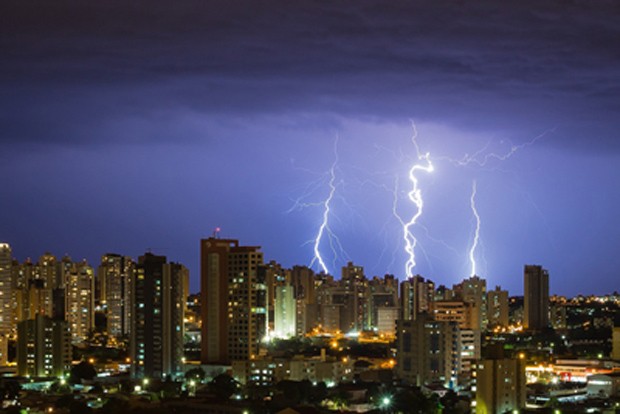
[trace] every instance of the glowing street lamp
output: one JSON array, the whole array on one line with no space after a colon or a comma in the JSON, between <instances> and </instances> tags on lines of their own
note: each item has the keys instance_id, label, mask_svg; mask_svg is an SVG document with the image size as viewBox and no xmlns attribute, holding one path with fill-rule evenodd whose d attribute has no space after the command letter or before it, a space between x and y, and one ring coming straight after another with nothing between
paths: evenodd
<instances>
[{"instance_id":1,"label":"glowing street lamp","mask_svg":"<svg viewBox=\"0 0 620 414\"><path fill-rule=\"evenodd\" d=\"M391 396L383 396L381 399L380 404L380 408L383 410L388 410L391 405L392 401L392 400Z\"/></svg>"}]
</instances>

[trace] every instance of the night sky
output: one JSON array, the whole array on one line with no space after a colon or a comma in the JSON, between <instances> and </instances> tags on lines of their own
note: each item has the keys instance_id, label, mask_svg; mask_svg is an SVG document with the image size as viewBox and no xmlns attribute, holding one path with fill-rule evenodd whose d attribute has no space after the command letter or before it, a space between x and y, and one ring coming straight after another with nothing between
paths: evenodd
<instances>
[{"instance_id":1,"label":"night sky","mask_svg":"<svg viewBox=\"0 0 620 414\"><path fill-rule=\"evenodd\" d=\"M412 137L416 129L420 152L428 152L436 170L416 173L425 209L412 230L418 241L415 272L447 286L471 275L468 253L476 225L469 203L474 179L477 184L476 203L481 220L476 272L493 288L496 284L522 295L523 264L541 264L549 270L552 294L609 293L619 289L620 263L620 6L615 1L442 1L182 1L1 1L0 5L0 241L9 242L17 259L38 258L45 250L98 264L100 255L109 251L137 257L148 249L190 267L193 291L198 290L199 240L221 227L221 237L238 238L242 244L261 245L266 257L288 266L313 262L313 242L323 219L323 202L335 186L328 223L343 248L333 255L327 233L321 243L322 256L334 275L349 260L365 267L367 276L405 273L403 230L391 209L408 221L417 210L407 199L409 168L419 162ZM463 166L451 161L468 157L478 161Z\"/></svg>"}]
</instances>

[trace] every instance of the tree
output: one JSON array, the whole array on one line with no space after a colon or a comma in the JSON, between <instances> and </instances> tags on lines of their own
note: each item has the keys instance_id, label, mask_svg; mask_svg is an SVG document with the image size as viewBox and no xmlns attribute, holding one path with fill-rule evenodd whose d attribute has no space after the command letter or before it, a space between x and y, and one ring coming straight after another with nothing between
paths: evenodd
<instances>
[{"instance_id":1,"label":"tree","mask_svg":"<svg viewBox=\"0 0 620 414\"><path fill-rule=\"evenodd\" d=\"M455 414L462 413L461 400L457 394L452 390L448 390L444 396L440 398L440 402L443 407L443 414Z\"/></svg>"},{"instance_id":2,"label":"tree","mask_svg":"<svg viewBox=\"0 0 620 414\"><path fill-rule=\"evenodd\" d=\"M310 401L315 403L317 404L326 399L328 394L327 387L325 382L321 381L322 382L318 382L316 386L314 386L312 392L311 391Z\"/></svg>"},{"instance_id":3,"label":"tree","mask_svg":"<svg viewBox=\"0 0 620 414\"><path fill-rule=\"evenodd\" d=\"M432 399L426 397L419 388L409 388L399 392L392 398L392 411L400 411L410 413L426 414L427 413L435 413L437 408L437 402Z\"/></svg>"},{"instance_id":4,"label":"tree","mask_svg":"<svg viewBox=\"0 0 620 414\"><path fill-rule=\"evenodd\" d=\"M17 381L13 380L8 380L2 382L0 389L0 395L3 399L5 398L11 400L16 399L19 395L21 389L21 385Z\"/></svg>"},{"instance_id":5,"label":"tree","mask_svg":"<svg viewBox=\"0 0 620 414\"><path fill-rule=\"evenodd\" d=\"M276 388L282 396L287 403L291 405L298 405L301 401L302 395L299 382L290 380L282 380L276 384Z\"/></svg>"},{"instance_id":6,"label":"tree","mask_svg":"<svg viewBox=\"0 0 620 414\"><path fill-rule=\"evenodd\" d=\"M209 384L209 390L215 394L218 398L222 399L227 400L240 388L240 384L227 374L220 374L215 377Z\"/></svg>"},{"instance_id":7,"label":"tree","mask_svg":"<svg viewBox=\"0 0 620 414\"><path fill-rule=\"evenodd\" d=\"M82 361L73 367L72 368L70 374L70 381L73 383L79 383L83 380L92 380L97 374L96 370L95 370L94 366L86 361Z\"/></svg>"},{"instance_id":8,"label":"tree","mask_svg":"<svg viewBox=\"0 0 620 414\"><path fill-rule=\"evenodd\" d=\"M129 408L129 403L127 400L120 398L113 397L109 398L99 411L99 412L103 414L107 414L120 413L127 412Z\"/></svg>"},{"instance_id":9,"label":"tree","mask_svg":"<svg viewBox=\"0 0 620 414\"><path fill-rule=\"evenodd\" d=\"M55 407L60 409L65 408L69 408L74 399L72 394L66 394L57 399L55 403Z\"/></svg>"},{"instance_id":10,"label":"tree","mask_svg":"<svg viewBox=\"0 0 620 414\"><path fill-rule=\"evenodd\" d=\"M188 380L195 379L193 380L203 381L206 375L205 371L202 368L198 367L197 368L193 368L189 370L185 373L185 378Z\"/></svg>"},{"instance_id":11,"label":"tree","mask_svg":"<svg viewBox=\"0 0 620 414\"><path fill-rule=\"evenodd\" d=\"M72 414L91 414L93 410L86 403L82 401L76 400L74 400L70 403L69 408L69 413Z\"/></svg>"}]
</instances>

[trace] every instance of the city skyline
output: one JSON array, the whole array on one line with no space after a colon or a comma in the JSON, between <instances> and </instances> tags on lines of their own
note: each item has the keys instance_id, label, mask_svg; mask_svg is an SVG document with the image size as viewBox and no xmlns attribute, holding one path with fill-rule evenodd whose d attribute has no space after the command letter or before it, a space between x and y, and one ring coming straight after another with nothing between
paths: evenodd
<instances>
[{"instance_id":1,"label":"city skyline","mask_svg":"<svg viewBox=\"0 0 620 414\"><path fill-rule=\"evenodd\" d=\"M326 234L318 246L335 277L349 260L363 267L368 277L390 273L403 280L408 257L404 249L402 223L393 215L394 197L400 219L408 221L418 210L408 199L410 169L427 151L435 171L417 174L425 208L411 232L418 239L415 272L439 284L450 285L470 276L470 253L477 224L471 206L480 214L480 242L475 253L477 274L494 285L522 294L522 265L535 263L549 270L550 292L564 295L610 293L617 290L619 228L615 212L620 196L618 97L620 65L616 50L618 8L603 2L580 3L538 2L427 5L396 1L389 9L374 1L329 5L306 1L294 3L190 2L180 6L158 1L135 7L118 2L91 4L6 1L0 8L7 20L1 29L4 54L1 64L0 175L9 177L1 203L0 240L10 244L17 259L37 258L47 251L96 265L103 254L116 253L136 258L150 249L190 268L192 292L199 289L199 241L221 227L221 238L235 238L247 245L261 245L266 258L286 266L317 264L313 243L324 219L325 202L333 190L329 222L343 249L334 260Z\"/></svg>"}]
</instances>

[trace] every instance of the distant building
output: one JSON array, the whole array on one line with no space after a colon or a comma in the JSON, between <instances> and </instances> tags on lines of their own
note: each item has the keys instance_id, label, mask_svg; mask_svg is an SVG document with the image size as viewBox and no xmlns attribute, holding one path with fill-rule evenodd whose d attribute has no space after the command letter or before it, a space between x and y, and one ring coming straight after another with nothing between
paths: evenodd
<instances>
[{"instance_id":1,"label":"distant building","mask_svg":"<svg viewBox=\"0 0 620 414\"><path fill-rule=\"evenodd\" d=\"M68 323L62 320L55 320L40 314L31 319L23 321L18 324L17 354L17 373L21 376L46 377L56 377L64 374L71 369L72 354L71 339L71 334Z\"/></svg>"},{"instance_id":2,"label":"distant building","mask_svg":"<svg viewBox=\"0 0 620 414\"><path fill-rule=\"evenodd\" d=\"M397 358L396 373L399 378L411 384L419 386L431 382L441 382L449 386L456 384L460 360L459 340L460 336L459 328L457 322L437 321L433 320L430 315L422 313L417 316L416 320L397 320Z\"/></svg>"},{"instance_id":3,"label":"distant building","mask_svg":"<svg viewBox=\"0 0 620 414\"><path fill-rule=\"evenodd\" d=\"M275 295L274 308L274 336L280 338L289 338L295 336L296 332L296 303L292 284L283 286L277 286L274 291Z\"/></svg>"},{"instance_id":4,"label":"distant building","mask_svg":"<svg viewBox=\"0 0 620 414\"><path fill-rule=\"evenodd\" d=\"M469 278L463 280L460 284L453 286L453 288L457 295L459 297L466 303L471 304L470 318L472 325L470 329L480 330L487 326L486 285L486 280L479 277L479 276L474 275Z\"/></svg>"},{"instance_id":5,"label":"distant building","mask_svg":"<svg viewBox=\"0 0 620 414\"><path fill-rule=\"evenodd\" d=\"M5 243L0 243L0 366L6 365L8 358L8 336L15 331L14 318L14 313L13 304L14 306L12 283L12 251L9 244Z\"/></svg>"},{"instance_id":6,"label":"distant building","mask_svg":"<svg viewBox=\"0 0 620 414\"><path fill-rule=\"evenodd\" d=\"M587 379L587 393L589 396L603 398L617 397L620 393L620 372L612 372L614 373L602 374L598 374L590 375Z\"/></svg>"},{"instance_id":7,"label":"distant building","mask_svg":"<svg viewBox=\"0 0 620 414\"><path fill-rule=\"evenodd\" d=\"M264 278L264 272L258 273L258 267L263 264L263 254L258 246L240 246L238 240L211 238L201 240L201 295L202 329L201 358L202 364L222 364L227 365L236 360L247 360L258 355L261 348L261 342L267 334L268 316L267 289Z\"/></svg>"},{"instance_id":8,"label":"distant building","mask_svg":"<svg viewBox=\"0 0 620 414\"><path fill-rule=\"evenodd\" d=\"M342 294L343 300L339 302L343 305L343 312L341 320L341 330L344 332L358 332L371 328L370 324L367 318L369 306L368 299L368 281L365 276L363 267L356 265L352 262L348 262L347 265L342 267L341 272L341 278L339 285L343 291Z\"/></svg>"},{"instance_id":9,"label":"distant building","mask_svg":"<svg viewBox=\"0 0 620 414\"><path fill-rule=\"evenodd\" d=\"M307 380L312 382L339 383L353 381L353 360L323 356L317 357L308 357L296 356L292 358L260 358L244 361L234 361L232 365L233 377L242 384L247 385L270 386L284 380L298 381Z\"/></svg>"},{"instance_id":10,"label":"distant building","mask_svg":"<svg viewBox=\"0 0 620 414\"><path fill-rule=\"evenodd\" d=\"M498 326L505 327L509 325L509 312L508 291L504 290L501 290L500 286L496 286L495 290L491 290L487 292L487 310L488 326Z\"/></svg>"},{"instance_id":11,"label":"distant building","mask_svg":"<svg viewBox=\"0 0 620 414\"><path fill-rule=\"evenodd\" d=\"M316 290L314 272L309 268L305 266L294 266L291 270L291 281L294 288L296 303L296 335L303 335L310 331L318 325L318 320L316 298Z\"/></svg>"},{"instance_id":12,"label":"distant building","mask_svg":"<svg viewBox=\"0 0 620 414\"><path fill-rule=\"evenodd\" d=\"M566 305L559 303L552 303L549 310L550 320L550 326L556 330L560 330L567 329L567 309Z\"/></svg>"},{"instance_id":13,"label":"distant building","mask_svg":"<svg viewBox=\"0 0 620 414\"><path fill-rule=\"evenodd\" d=\"M471 385L472 376L475 369L475 362L481 358L481 338L480 331L476 330L462 329L459 334L459 341L460 363L458 371L460 386L466 386Z\"/></svg>"},{"instance_id":14,"label":"distant building","mask_svg":"<svg viewBox=\"0 0 620 414\"><path fill-rule=\"evenodd\" d=\"M368 327L379 333L390 335L395 335L395 322L398 317L398 282L393 275L386 275L382 278L374 277L368 282L368 314L366 318Z\"/></svg>"},{"instance_id":15,"label":"distant building","mask_svg":"<svg viewBox=\"0 0 620 414\"><path fill-rule=\"evenodd\" d=\"M549 327L549 275L547 270L537 265L526 265L524 268L524 328L530 330L540 330Z\"/></svg>"},{"instance_id":16,"label":"distant building","mask_svg":"<svg viewBox=\"0 0 620 414\"><path fill-rule=\"evenodd\" d=\"M373 327L376 329L377 333L390 336L394 336L396 333L396 322L398 318L399 311L397 307L379 307L375 309L376 317L376 321Z\"/></svg>"},{"instance_id":17,"label":"distant building","mask_svg":"<svg viewBox=\"0 0 620 414\"><path fill-rule=\"evenodd\" d=\"M16 306L17 320L21 321L35 318L38 314L50 317L54 316L53 307L53 289L48 289L44 279L38 278L33 278L25 281L25 283L16 293Z\"/></svg>"},{"instance_id":18,"label":"distant building","mask_svg":"<svg viewBox=\"0 0 620 414\"><path fill-rule=\"evenodd\" d=\"M128 336L131 331L131 318L133 305L132 300L132 281L135 268L135 262L129 257L109 253L102 256L100 265L97 272L97 278L99 286L98 290L99 294L98 300L105 310L106 314L107 324L106 329L108 334L117 337Z\"/></svg>"},{"instance_id":19,"label":"distant building","mask_svg":"<svg viewBox=\"0 0 620 414\"><path fill-rule=\"evenodd\" d=\"M274 325L275 321L276 301L277 298L276 289L280 287L291 286L292 283L290 270L284 268L278 263L272 260L268 263L259 265L257 271L259 277L265 281L266 291L268 319L268 327L270 332L273 332L275 329ZM292 289L289 290L293 293Z\"/></svg>"},{"instance_id":20,"label":"distant building","mask_svg":"<svg viewBox=\"0 0 620 414\"><path fill-rule=\"evenodd\" d=\"M484 359L480 360L477 364L476 371L476 385L475 414L498 414L515 411L525 407L526 401L526 389L525 368L524 361L520 359L506 359L499 357L500 358Z\"/></svg>"},{"instance_id":21,"label":"distant building","mask_svg":"<svg viewBox=\"0 0 620 414\"><path fill-rule=\"evenodd\" d=\"M86 340L93 329L95 325L95 281L93 268L84 261L79 263L72 263L63 271L65 302L65 318L69 324L71 331L73 343L78 343Z\"/></svg>"},{"instance_id":22,"label":"distant building","mask_svg":"<svg viewBox=\"0 0 620 414\"><path fill-rule=\"evenodd\" d=\"M54 316L58 312L54 312L53 292L55 288L62 287L61 267L61 263L58 263L55 257L49 253L46 253L39 258L38 263L33 263L28 259L22 264L17 264L13 266L13 288L15 293L14 297L16 306L16 321L34 319L36 315L41 314L50 317Z\"/></svg>"},{"instance_id":23,"label":"distant building","mask_svg":"<svg viewBox=\"0 0 620 414\"><path fill-rule=\"evenodd\" d=\"M133 283L134 289L133 302L134 306L133 313L130 346L132 365L132 377L137 378L155 378L174 377L182 374L184 312L185 304L183 281L188 271L183 265L175 263L167 263L165 256L157 256L150 253L140 257L136 266Z\"/></svg>"},{"instance_id":24,"label":"distant building","mask_svg":"<svg viewBox=\"0 0 620 414\"><path fill-rule=\"evenodd\" d=\"M432 309L432 305L435 294L435 286L433 282L429 280L425 280L422 276L416 275L400 283L400 319L405 320L416 320L418 315L422 313L430 313Z\"/></svg>"},{"instance_id":25,"label":"distant building","mask_svg":"<svg viewBox=\"0 0 620 414\"><path fill-rule=\"evenodd\" d=\"M432 314L434 319L438 321L451 322L456 322L461 329L475 330L480 331L478 328L479 316L478 310L473 303L453 300L451 301L437 301L433 303L433 309Z\"/></svg>"},{"instance_id":26,"label":"distant building","mask_svg":"<svg viewBox=\"0 0 620 414\"><path fill-rule=\"evenodd\" d=\"M620 361L620 327L616 326L613 327L612 340L612 354L611 356L613 360Z\"/></svg>"}]
</instances>

